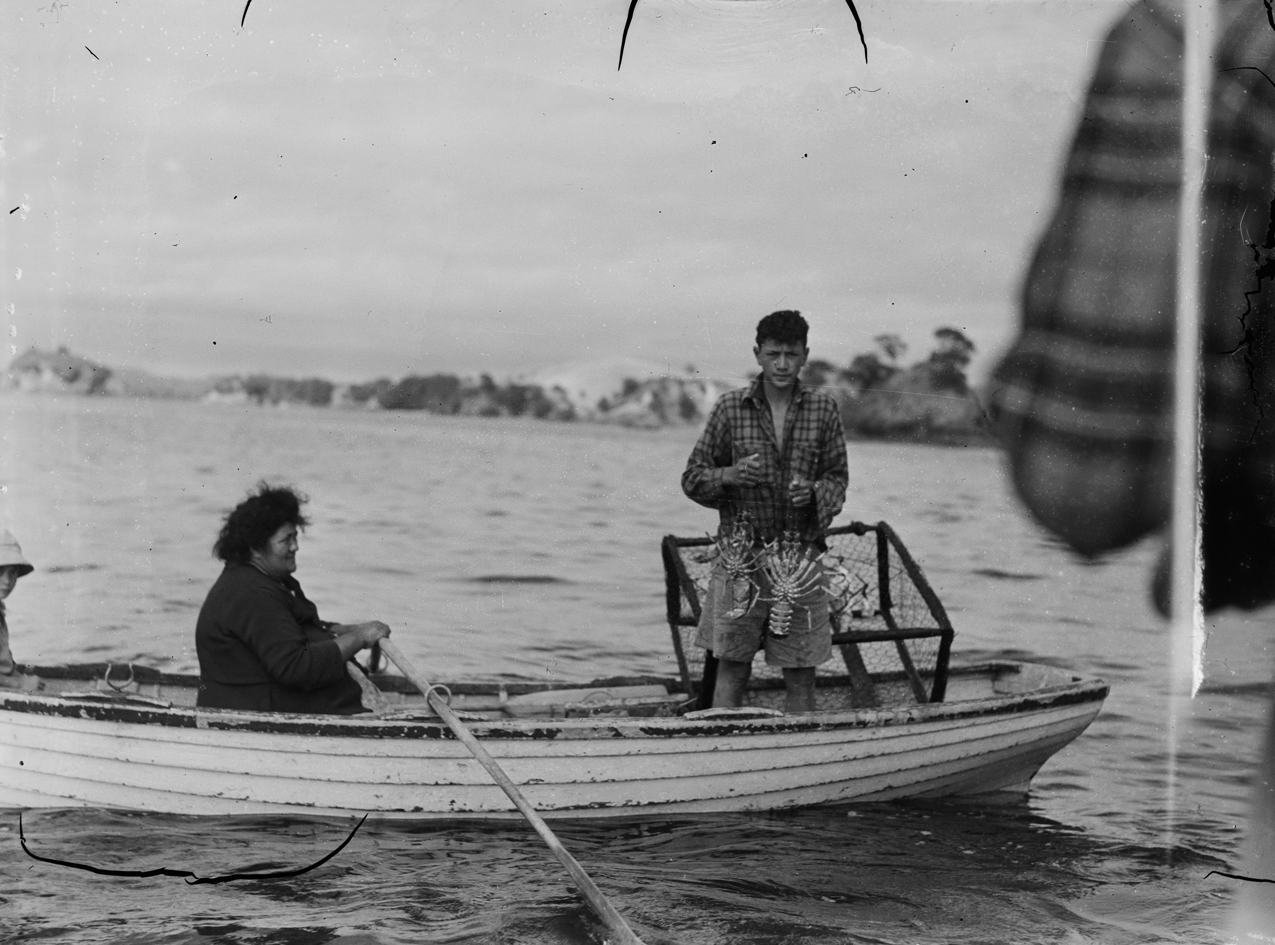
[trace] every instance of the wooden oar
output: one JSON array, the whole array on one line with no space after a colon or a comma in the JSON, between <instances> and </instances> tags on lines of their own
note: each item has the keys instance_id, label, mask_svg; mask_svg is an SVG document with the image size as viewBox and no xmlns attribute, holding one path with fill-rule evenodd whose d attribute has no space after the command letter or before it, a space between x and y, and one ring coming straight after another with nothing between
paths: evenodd
<instances>
[{"instance_id":1,"label":"wooden oar","mask_svg":"<svg viewBox=\"0 0 1275 945\"><path fill-rule=\"evenodd\" d=\"M354 661L347 661L346 666L349 676L360 686L364 706L370 709L375 713L383 713L390 708L388 700Z\"/></svg>"},{"instance_id":2,"label":"wooden oar","mask_svg":"<svg viewBox=\"0 0 1275 945\"><path fill-rule=\"evenodd\" d=\"M380 641L381 650L426 697L429 704L507 795L544 841L575 882L589 905L617 938L618 945L644 945L622 917L571 854L565 848L510 778L436 692L424 677L388 638Z\"/></svg>"}]
</instances>

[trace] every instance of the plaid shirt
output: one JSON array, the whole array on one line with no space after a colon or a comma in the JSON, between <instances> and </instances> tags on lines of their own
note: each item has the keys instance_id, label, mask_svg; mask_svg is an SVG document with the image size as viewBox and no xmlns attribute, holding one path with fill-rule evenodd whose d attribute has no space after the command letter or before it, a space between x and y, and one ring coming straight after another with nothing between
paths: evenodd
<instances>
[{"instance_id":1,"label":"plaid shirt","mask_svg":"<svg viewBox=\"0 0 1275 945\"><path fill-rule=\"evenodd\" d=\"M1008 450L1016 486L1036 518L1084 553L1095 554L1128 544L1165 525L1170 515L1176 246L1179 195L1183 41L1179 13L1162 1L1145 0L1120 13L1101 54L1064 174L1060 201L1030 264L1022 295L1023 332L995 371L990 388L991 411ZM1204 196L1202 306L1205 607L1256 605L1275 598L1275 291L1275 224L1272 220L1272 158L1275 153L1275 34L1260 0L1224 0L1220 5Z\"/></svg>"},{"instance_id":2,"label":"plaid shirt","mask_svg":"<svg viewBox=\"0 0 1275 945\"><path fill-rule=\"evenodd\" d=\"M696 502L719 511L721 530L727 530L741 514L746 514L759 540L770 541L787 531L797 531L804 540L825 551L824 533L843 506L848 479L846 443L837 402L826 394L797 383L786 415L782 451L778 445L770 410L759 378L749 387L726 392L714 405L704 430L691 453L681 481L684 493ZM764 481L755 487L727 486L722 483L724 468L755 452L762 458ZM796 475L813 481L814 502L804 507L793 506L788 497L788 485Z\"/></svg>"}]
</instances>

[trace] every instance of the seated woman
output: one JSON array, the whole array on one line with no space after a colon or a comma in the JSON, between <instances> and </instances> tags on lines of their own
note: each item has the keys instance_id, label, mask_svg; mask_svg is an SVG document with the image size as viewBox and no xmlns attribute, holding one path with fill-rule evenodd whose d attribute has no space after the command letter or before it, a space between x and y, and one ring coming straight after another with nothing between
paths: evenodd
<instances>
[{"instance_id":1,"label":"seated woman","mask_svg":"<svg viewBox=\"0 0 1275 945\"><path fill-rule=\"evenodd\" d=\"M346 663L353 654L389 636L389 628L378 620L342 626L322 621L294 577L298 532L308 524L300 509L305 499L290 489L263 484L227 515L213 552L227 564L208 594L197 619L196 646L200 667L200 684L197 705L241 710L349 714L363 711L360 686L347 674Z\"/></svg>"}]
</instances>

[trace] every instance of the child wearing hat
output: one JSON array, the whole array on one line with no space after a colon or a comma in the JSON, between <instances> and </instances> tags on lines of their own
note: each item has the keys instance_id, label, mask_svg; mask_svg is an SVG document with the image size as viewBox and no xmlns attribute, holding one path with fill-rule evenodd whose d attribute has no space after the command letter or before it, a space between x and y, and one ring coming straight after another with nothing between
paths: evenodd
<instances>
[{"instance_id":1,"label":"child wearing hat","mask_svg":"<svg viewBox=\"0 0 1275 945\"><path fill-rule=\"evenodd\" d=\"M5 529L0 535L0 688L30 688L35 678L15 673L15 665L9 645L9 634L5 616L4 600L9 596L19 578L35 570L32 564L24 557L14 536Z\"/></svg>"}]
</instances>

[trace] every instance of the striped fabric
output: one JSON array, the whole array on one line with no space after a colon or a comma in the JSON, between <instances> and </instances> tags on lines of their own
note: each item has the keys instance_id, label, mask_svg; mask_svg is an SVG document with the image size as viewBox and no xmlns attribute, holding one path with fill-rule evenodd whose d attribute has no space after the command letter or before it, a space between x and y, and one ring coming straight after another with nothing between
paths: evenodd
<instances>
[{"instance_id":1,"label":"striped fabric","mask_svg":"<svg viewBox=\"0 0 1275 945\"><path fill-rule=\"evenodd\" d=\"M768 541L791 529L805 540L824 550L824 533L843 506L848 479L846 443L837 402L827 394L798 383L786 416L782 451L778 448L771 414L759 379L749 387L727 392L715 403L705 427L688 460L682 479L683 491L694 501L720 511L721 529L728 530L742 513L748 517L758 539ZM722 484L723 469L753 453L760 455L766 480L755 487L733 487ZM794 507L788 499L788 483L797 475L814 482L814 503L804 507Z\"/></svg>"},{"instance_id":2,"label":"striped fabric","mask_svg":"<svg viewBox=\"0 0 1275 945\"><path fill-rule=\"evenodd\" d=\"M1008 450L1015 486L1036 518L1082 553L1095 554L1127 545L1166 525L1170 514L1177 218L1179 194L1183 39L1179 13L1172 3L1144 0L1123 11L1104 44L1064 173L1061 197L1030 264L1022 295L1022 333L992 375L989 407ZM1272 218L1272 162L1275 157L1275 32L1261 0L1221 0L1210 121L1202 235L1204 327L1202 335L1204 482L1205 607L1212 609L1229 604L1250 607L1275 599L1275 291L1275 222Z\"/></svg>"}]
</instances>

